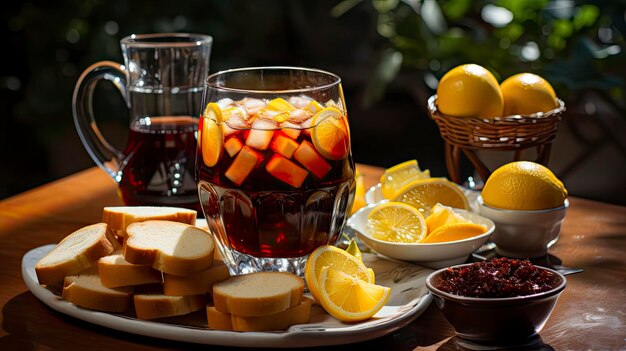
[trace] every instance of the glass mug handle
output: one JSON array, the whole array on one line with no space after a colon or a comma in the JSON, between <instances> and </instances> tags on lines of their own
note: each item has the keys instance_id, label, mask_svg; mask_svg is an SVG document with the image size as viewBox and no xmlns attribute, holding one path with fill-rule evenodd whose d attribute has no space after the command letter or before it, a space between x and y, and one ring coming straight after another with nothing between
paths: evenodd
<instances>
[{"instance_id":1,"label":"glass mug handle","mask_svg":"<svg viewBox=\"0 0 626 351\"><path fill-rule=\"evenodd\" d=\"M110 61L102 61L93 64L84 71L76 83L72 101L74 122L80 138L86 150L98 166L104 170L115 180L119 169L119 161L124 158L124 154L111 145L104 137L97 126L94 116L93 109L93 93L98 82L103 79L107 80L114 84L123 96L125 102L129 107L129 101L126 86L126 69L123 65Z\"/></svg>"}]
</instances>

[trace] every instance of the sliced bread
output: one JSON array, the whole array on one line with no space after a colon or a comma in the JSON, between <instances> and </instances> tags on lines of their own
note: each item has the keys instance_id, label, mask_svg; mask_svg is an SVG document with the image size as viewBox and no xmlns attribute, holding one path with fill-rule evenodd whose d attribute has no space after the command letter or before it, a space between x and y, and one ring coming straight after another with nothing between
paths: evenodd
<instances>
[{"instance_id":1,"label":"sliced bread","mask_svg":"<svg viewBox=\"0 0 626 351\"><path fill-rule=\"evenodd\" d=\"M175 207L145 206L114 206L103 208L103 217L102 222L107 223L115 232L119 236L123 238L127 237L126 228L129 224L149 220L166 220L195 225L197 216L197 211L188 209Z\"/></svg>"},{"instance_id":2,"label":"sliced bread","mask_svg":"<svg viewBox=\"0 0 626 351\"><path fill-rule=\"evenodd\" d=\"M296 306L302 301L304 289L304 282L302 278L294 274L282 272L258 272L244 275L234 276L213 285L213 300L215 308L220 312L246 317L271 315Z\"/></svg>"},{"instance_id":3,"label":"sliced bread","mask_svg":"<svg viewBox=\"0 0 626 351\"><path fill-rule=\"evenodd\" d=\"M167 296L160 294L137 294L133 296L136 318L145 320L183 315L202 309L206 306L205 294L185 296Z\"/></svg>"},{"instance_id":4,"label":"sliced bread","mask_svg":"<svg viewBox=\"0 0 626 351\"><path fill-rule=\"evenodd\" d=\"M243 331L271 331L286 330L292 325L309 323L311 312L312 300L308 298L304 298L300 304L296 306L274 314L263 316L250 317L238 316L233 314L223 313L219 311L213 306L208 305L206 309L207 313L207 317L208 327L212 329Z\"/></svg>"},{"instance_id":5,"label":"sliced bread","mask_svg":"<svg viewBox=\"0 0 626 351\"><path fill-rule=\"evenodd\" d=\"M40 284L52 284L63 281L66 276L80 272L94 265L98 259L111 253L115 250L119 249L120 245L112 232L105 223L99 223L84 227L70 234L58 243L54 249L36 263L35 268L38 280Z\"/></svg>"},{"instance_id":6,"label":"sliced bread","mask_svg":"<svg viewBox=\"0 0 626 351\"><path fill-rule=\"evenodd\" d=\"M212 266L214 259L215 242L212 234L195 226L178 222L158 220L131 223L126 229L128 236L123 246L124 259L133 264L147 265L164 273L180 276L188 276L208 269Z\"/></svg>"},{"instance_id":7,"label":"sliced bread","mask_svg":"<svg viewBox=\"0 0 626 351\"><path fill-rule=\"evenodd\" d=\"M114 289L108 288L102 285L98 273L98 268L95 266L84 271L74 275L65 276L62 298L67 301L84 308L107 312L126 312L130 307L130 303L133 289L129 287Z\"/></svg>"},{"instance_id":8,"label":"sliced bread","mask_svg":"<svg viewBox=\"0 0 626 351\"><path fill-rule=\"evenodd\" d=\"M223 261L215 259L213 263L212 267L204 271L184 277L167 274L163 274L163 291L165 295L176 296L183 295L190 295L210 293L214 284L230 277L230 274L228 268Z\"/></svg>"},{"instance_id":9,"label":"sliced bread","mask_svg":"<svg viewBox=\"0 0 626 351\"><path fill-rule=\"evenodd\" d=\"M133 264L125 260L122 251L118 250L110 255L102 257L98 261L98 265L99 275L102 283L105 287L112 288L127 286L131 286L162 282L162 273L148 266Z\"/></svg>"}]
</instances>

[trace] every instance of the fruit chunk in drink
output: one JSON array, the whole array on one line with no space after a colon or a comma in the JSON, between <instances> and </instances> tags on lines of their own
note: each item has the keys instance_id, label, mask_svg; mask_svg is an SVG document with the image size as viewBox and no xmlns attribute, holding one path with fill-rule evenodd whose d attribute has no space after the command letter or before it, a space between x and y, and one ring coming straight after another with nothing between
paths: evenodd
<instances>
[{"instance_id":1,"label":"fruit chunk in drink","mask_svg":"<svg viewBox=\"0 0 626 351\"><path fill-rule=\"evenodd\" d=\"M285 258L306 256L319 246L336 243L351 207L355 190L354 165L350 152L350 138L346 114L341 104L333 101L322 104L306 96L266 100L245 98L236 102L228 99L208 104L204 114L200 121L196 167L201 204L211 230L217 235L220 242L238 252L256 257Z\"/></svg>"}]
</instances>

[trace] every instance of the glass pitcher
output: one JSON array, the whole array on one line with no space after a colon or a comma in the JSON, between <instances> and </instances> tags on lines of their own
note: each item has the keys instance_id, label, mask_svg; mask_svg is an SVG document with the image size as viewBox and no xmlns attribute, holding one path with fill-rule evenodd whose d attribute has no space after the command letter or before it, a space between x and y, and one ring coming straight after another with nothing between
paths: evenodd
<instances>
[{"instance_id":1,"label":"glass pitcher","mask_svg":"<svg viewBox=\"0 0 626 351\"><path fill-rule=\"evenodd\" d=\"M77 82L73 97L73 116L76 128L83 144L95 163L108 173L118 185L120 195L126 205L176 206L194 209L201 213L198 201L198 194L194 176L194 165L197 137L197 129L205 78L208 74L212 37L205 35L181 33L159 33L155 34L132 35L124 38L120 42L124 60L124 64L107 61L98 62L86 69ZM123 151L118 150L107 141L100 131L94 117L92 97L96 84L102 79L112 82L122 95L130 111L130 118L128 142Z\"/></svg>"}]
</instances>

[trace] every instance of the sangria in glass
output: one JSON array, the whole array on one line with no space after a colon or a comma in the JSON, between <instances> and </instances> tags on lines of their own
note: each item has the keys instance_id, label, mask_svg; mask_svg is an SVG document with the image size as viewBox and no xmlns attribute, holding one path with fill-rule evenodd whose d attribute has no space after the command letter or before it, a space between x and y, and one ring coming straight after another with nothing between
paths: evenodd
<instances>
[{"instance_id":1,"label":"sangria in glass","mask_svg":"<svg viewBox=\"0 0 626 351\"><path fill-rule=\"evenodd\" d=\"M198 146L196 156L196 177L201 205L210 229L217 237L219 251L233 275L261 271L288 271L302 276L307 256L319 246L337 243L353 202L355 187L355 167L350 148L350 135L344 98L339 77L331 73L315 69L287 67L257 67L236 69L215 73L207 78L203 102L204 112L199 121Z\"/></svg>"}]
</instances>

